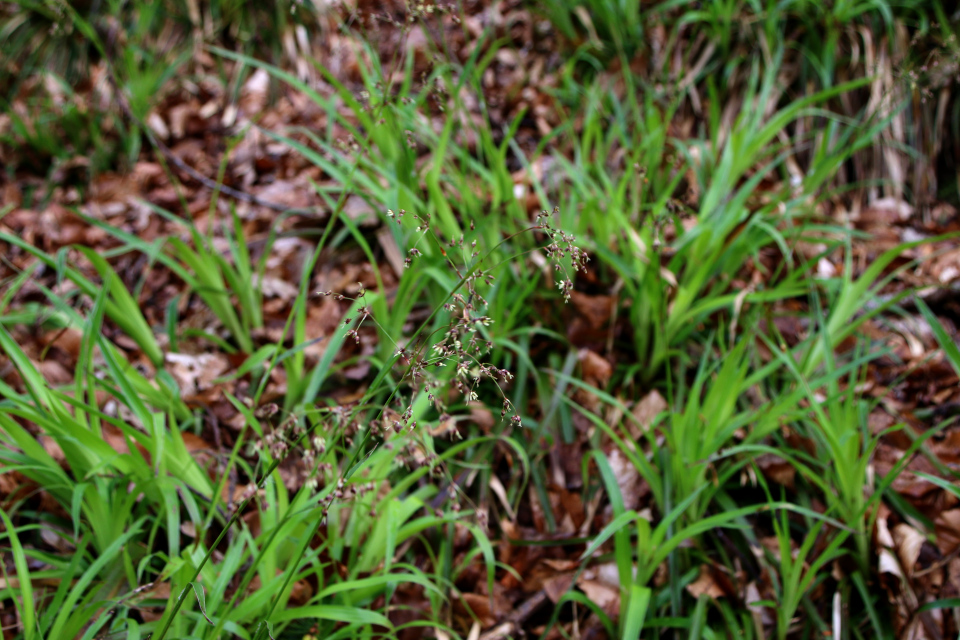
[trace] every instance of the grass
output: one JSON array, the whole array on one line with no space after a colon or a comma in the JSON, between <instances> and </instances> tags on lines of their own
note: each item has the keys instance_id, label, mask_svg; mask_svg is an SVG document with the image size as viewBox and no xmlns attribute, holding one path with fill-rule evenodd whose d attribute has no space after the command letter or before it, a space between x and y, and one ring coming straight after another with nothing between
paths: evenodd
<instances>
[{"instance_id":1,"label":"grass","mask_svg":"<svg viewBox=\"0 0 960 640\"><path fill-rule=\"evenodd\" d=\"M149 238L77 208L78 218L110 239L101 246L66 246L53 253L0 229L7 254L0 308L0 472L24 488L4 496L0 604L14 613L4 638L132 638L473 637L484 616L477 603L529 578L515 567L527 541L577 566L552 615L528 627L547 637L573 637L591 624L609 637L888 637L895 611L878 585L875 527L881 505L917 522L891 487L910 460L946 422L918 436L886 477L874 475L875 451L902 424L874 433L867 418L878 402L861 390L887 348L856 336L863 327L909 300L911 289L880 297L908 267L908 252L954 238L943 235L897 246L860 269L853 256L864 242L843 217L880 188L928 204L949 185L909 183L898 169L949 165L946 139L931 153L927 93L956 91L956 80L910 75L913 58L895 56L901 32L916 36L915 54L955 65L956 35L940 3L763 3L726 0L700 3L563 2L543 11L568 48L551 70L556 126L531 142L528 111L506 111L491 81L518 47L501 33L483 32L464 55L449 53L462 33L443 25L457 11L409 7L398 37L424 36L420 53L382 53L365 15L342 15L354 73L279 54L298 25L325 24L330 15L304 6L262 15L240 3L178 4L113 3L65 12L58 32L47 35L53 5L15 4L0 29L19 50L0 81L14 88L0 142L20 160L7 169L11 181L27 171L50 177L79 154L96 158L85 178L139 159L148 115L209 57L226 94L254 69L266 70L281 92L295 92L326 118L326 128L243 125L315 167L314 194L327 216L289 226L302 212L280 214L260 233L227 193L213 193L202 224L189 216L192 189L167 172L181 208L144 205L162 231ZM311 227L294 295L279 305L264 288L279 240ZM37 335L76 336L70 381L49 381ZM175 364L204 354L230 363L212 382L215 397L178 379ZM99 62L129 106L96 111L82 82ZM325 290L321 273L354 254L370 268L366 284ZM618 607L604 607L589 596L592 572L612 565ZM916 305L955 368L960 361L947 330L921 299ZM768 455L782 459L796 479L782 484L760 468ZM347 214L353 198L377 213L376 233ZM333 327L317 338L313 313L322 300L334 310ZM144 292L148 281L172 282L179 293L161 303ZM655 415L638 415L638 401L655 390L665 401ZM226 142L216 181L223 185L240 139ZM695 589L702 575L725 575L721 596ZM799 312L807 331L784 336L776 322ZM930 481L955 494L955 477L944 465ZM547 211L533 217L524 200L528 193ZM588 351L610 371L591 374ZM837 275L817 271L829 258ZM518 529L536 540L511 540Z\"/></svg>"}]
</instances>

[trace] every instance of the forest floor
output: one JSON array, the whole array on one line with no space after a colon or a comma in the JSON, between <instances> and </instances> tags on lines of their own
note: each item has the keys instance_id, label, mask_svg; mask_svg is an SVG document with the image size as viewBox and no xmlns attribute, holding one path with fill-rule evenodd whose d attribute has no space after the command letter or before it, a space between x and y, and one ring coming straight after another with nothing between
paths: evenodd
<instances>
[{"instance_id":1,"label":"forest floor","mask_svg":"<svg viewBox=\"0 0 960 640\"><path fill-rule=\"evenodd\" d=\"M0 83L10 96L0 115L0 484L0 627L4 638L454 638L815 637L945 638L960 632L960 302L958 195L960 49L956 27L936 2L898 13L823 14L810 4L759 14L747 3L639 3L635 14L615 3L558 4L542 13L513 0L445 6L380 4L255 13L251 23L216 22L229 2L205 4L183 24L177 3L134 4L101 14L66 8L53 18L38 9L4 3L2 30L11 39Z\"/></svg>"}]
</instances>

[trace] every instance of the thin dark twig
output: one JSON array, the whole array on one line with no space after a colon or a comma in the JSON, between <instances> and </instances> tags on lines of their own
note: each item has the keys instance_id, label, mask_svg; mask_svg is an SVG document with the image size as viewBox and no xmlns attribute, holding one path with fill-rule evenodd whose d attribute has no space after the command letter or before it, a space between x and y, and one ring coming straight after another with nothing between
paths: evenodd
<instances>
[{"instance_id":1,"label":"thin dark twig","mask_svg":"<svg viewBox=\"0 0 960 640\"><path fill-rule=\"evenodd\" d=\"M191 166L176 154L161 140L154 135L152 131L131 109L127 97L123 92L114 71L113 61L107 60L106 68L108 81L117 98L117 103L124 117L137 125L145 134L153 147L161 153L169 162L208 189L217 192L224 194L239 201L271 209L276 211L290 213L316 214L319 209L307 208L292 208L282 204L263 199L253 194L220 183L206 176ZM113 42L108 42L108 49L112 49Z\"/></svg>"}]
</instances>

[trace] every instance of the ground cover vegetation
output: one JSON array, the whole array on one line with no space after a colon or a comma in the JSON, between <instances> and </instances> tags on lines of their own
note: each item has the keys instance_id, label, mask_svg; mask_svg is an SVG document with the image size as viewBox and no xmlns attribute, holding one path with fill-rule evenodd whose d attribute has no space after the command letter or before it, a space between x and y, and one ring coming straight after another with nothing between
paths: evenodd
<instances>
[{"instance_id":1,"label":"ground cover vegetation","mask_svg":"<svg viewBox=\"0 0 960 640\"><path fill-rule=\"evenodd\" d=\"M0 3L0 633L8 639L337 638L945 638L960 634L960 351L957 346L960 217L960 17L948 2L708 0L409 3L249 3L232 0L53 1Z\"/></svg>"}]
</instances>

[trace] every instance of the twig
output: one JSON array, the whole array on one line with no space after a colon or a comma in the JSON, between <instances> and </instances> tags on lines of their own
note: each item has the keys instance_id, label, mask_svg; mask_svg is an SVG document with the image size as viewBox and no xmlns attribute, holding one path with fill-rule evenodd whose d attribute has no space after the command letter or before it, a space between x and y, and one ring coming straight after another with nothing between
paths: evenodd
<instances>
[{"instance_id":1,"label":"twig","mask_svg":"<svg viewBox=\"0 0 960 640\"><path fill-rule=\"evenodd\" d=\"M118 101L125 116L138 124L144 131L154 147L160 151L168 161L208 189L219 192L240 201L282 212L293 213L317 213L316 209L303 209L291 208L285 205L265 200L253 194L218 183L204 175L192 167L179 157L164 143L153 135L152 131L137 119L125 104L127 100L122 95Z\"/></svg>"},{"instance_id":2,"label":"twig","mask_svg":"<svg viewBox=\"0 0 960 640\"><path fill-rule=\"evenodd\" d=\"M316 214L318 209L302 208L291 208L282 204L263 199L253 194L221 184L197 171L178 156L162 141L155 136L150 128L133 113L115 75L112 60L108 60L106 66L108 80L117 98L117 103L123 115L138 126L146 135L153 147L158 150L169 162L208 189L219 192L242 202L264 207L276 211L295 214Z\"/></svg>"},{"instance_id":3,"label":"twig","mask_svg":"<svg viewBox=\"0 0 960 640\"><path fill-rule=\"evenodd\" d=\"M498 625L480 636L480 640L504 640L522 632L522 624L539 609L547 600L547 596L545 592L541 590L519 605L510 615L505 622Z\"/></svg>"}]
</instances>

